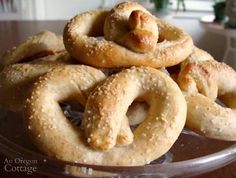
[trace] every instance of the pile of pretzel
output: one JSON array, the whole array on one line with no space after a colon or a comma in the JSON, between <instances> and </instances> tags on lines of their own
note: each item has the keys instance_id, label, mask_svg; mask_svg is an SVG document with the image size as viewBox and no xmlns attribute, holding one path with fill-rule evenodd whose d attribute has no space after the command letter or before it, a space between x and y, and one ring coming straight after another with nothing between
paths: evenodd
<instances>
[{"instance_id":1,"label":"pile of pretzel","mask_svg":"<svg viewBox=\"0 0 236 178\"><path fill-rule=\"evenodd\" d=\"M236 141L236 72L230 67L213 59L211 55L204 51L195 47L190 36L179 28L154 16L139 4L132 2L124 2L109 10L94 10L77 15L68 22L64 30L63 38L48 31L41 32L4 54L0 60L0 106L6 109L16 111L22 111L26 129L32 141L41 151L50 156L65 160L88 164L130 166L147 164L165 154L177 140L183 128L186 127L200 134L211 138L232 141ZM77 102L85 107L81 126L74 125L65 115L59 104L69 101ZM215 102L218 97L226 106L221 106ZM131 129L130 125L138 125L135 129Z\"/></svg>"}]
</instances>

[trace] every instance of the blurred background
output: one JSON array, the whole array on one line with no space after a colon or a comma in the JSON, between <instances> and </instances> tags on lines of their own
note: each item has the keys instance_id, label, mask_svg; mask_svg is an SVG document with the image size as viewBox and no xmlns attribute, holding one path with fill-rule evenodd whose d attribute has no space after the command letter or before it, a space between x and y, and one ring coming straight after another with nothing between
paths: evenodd
<instances>
[{"instance_id":1,"label":"blurred background","mask_svg":"<svg viewBox=\"0 0 236 178\"><path fill-rule=\"evenodd\" d=\"M57 19L58 20L71 18L73 16L78 13L92 9L99 8L109 8L113 7L113 6L118 3L123 1L119 0L86 0L88 1L82 0L0 0L0 13L1 11L0 19L3 20L53 20ZM173 10L180 13L181 11L196 12L211 12L213 9L213 4L216 2L212 0L138 0L138 2L143 5L147 8L151 10L155 10L160 12L167 11ZM197 16L192 14L189 16Z\"/></svg>"},{"instance_id":2,"label":"blurred background","mask_svg":"<svg viewBox=\"0 0 236 178\"><path fill-rule=\"evenodd\" d=\"M235 36L236 39L236 31L234 34L234 16L236 20L236 0L158 0L136 0L155 15L161 18L163 18L180 27L189 33L192 37L196 45L212 54L216 59L220 61L224 60L232 66L236 67L236 57L233 45ZM68 20L78 13L97 8L110 8L123 1L119 0L46 0L0 0L0 21L19 20L23 21L36 20L45 21ZM230 4L230 9L227 10L227 4ZM231 24L227 24L230 20ZM230 30L226 29L226 25Z\"/></svg>"}]
</instances>

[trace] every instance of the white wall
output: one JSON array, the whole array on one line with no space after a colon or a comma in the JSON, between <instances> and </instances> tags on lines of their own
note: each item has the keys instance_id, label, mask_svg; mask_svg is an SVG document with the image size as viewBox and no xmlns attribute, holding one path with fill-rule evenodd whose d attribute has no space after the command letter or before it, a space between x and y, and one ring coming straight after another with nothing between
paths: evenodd
<instances>
[{"instance_id":1,"label":"white wall","mask_svg":"<svg viewBox=\"0 0 236 178\"><path fill-rule=\"evenodd\" d=\"M45 3L45 17L48 19L67 19L71 18L78 13L80 13L89 9L97 8L102 5L102 1L94 0L86 0L88 1L82 0L46 0Z\"/></svg>"},{"instance_id":2,"label":"white wall","mask_svg":"<svg viewBox=\"0 0 236 178\"><path fill-rule=\"evenodd\" d=\"M79 13L98 8L109 8L120 2L122 2L122 0L33 0L38 3L37 4L37 12L41 12L37 18L38 19L58 20L58 19L62 20L67 20Z\"/></svg>"}]
</instances>

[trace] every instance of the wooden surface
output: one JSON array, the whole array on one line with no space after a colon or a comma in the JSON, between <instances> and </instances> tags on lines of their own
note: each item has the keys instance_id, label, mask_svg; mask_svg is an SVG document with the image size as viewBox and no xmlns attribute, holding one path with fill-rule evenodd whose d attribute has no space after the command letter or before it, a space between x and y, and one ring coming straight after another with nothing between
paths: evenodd
<instances>
[{"instance_id":1,"label":"wooden surface","mask_svg":"<svg viewBox=\"0 0 236 178\"><path fill-rule=\"evenodd\" d=\"M34 35L34 34L43 30L49 30L54 32L58 34L62 34L64 26L66 22L64 21L39 21L35 22L29 21L15 21L7 22L2 21L4 22L0 22L0 55L7 50L18 44L23 41L30 36ZM197 177L202 178L235 178L236 176L236 162L233 163L227 166L217 170ZM6 173L3 168L5 158L7 158L5 156L0 154L0 176L1 178L8 177L19 177L24 178L29 176L25 174L16 174ZM35 175L30 177L42 178L47 177L39 174L33 174Z\"/></svg>"}]
</instances>

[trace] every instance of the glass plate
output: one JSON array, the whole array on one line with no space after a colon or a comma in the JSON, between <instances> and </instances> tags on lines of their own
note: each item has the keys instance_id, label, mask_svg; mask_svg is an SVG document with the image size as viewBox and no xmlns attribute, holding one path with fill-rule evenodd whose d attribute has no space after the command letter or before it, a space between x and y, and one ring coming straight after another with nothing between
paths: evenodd
<instances>
[{"instance_id":1,"label":"glass plate","mask_svg":"<svg viewBox=\"0 0 236 178\"><path fill-rule=\"evenodd\" d=\"M217 169L226 165L236 160L236 142L228 142L205 138L185 129L183 131L174 145L165 155L148 165L142 166L126 167L104 166L87 165L59 160L46 156L41 153L32 145L24 131L23 121L21 117L22 113L17 113L1 110L0 120L1 118L0 127L0 152L5 155L10 159L17 160L15 161L28 167L35 167L38 173L54 176L73 177L130 177L137 176L144 177L146 176L151 177L166 177L181 176L188 177L197 175Z\"/></svg>"}]
</instances>

